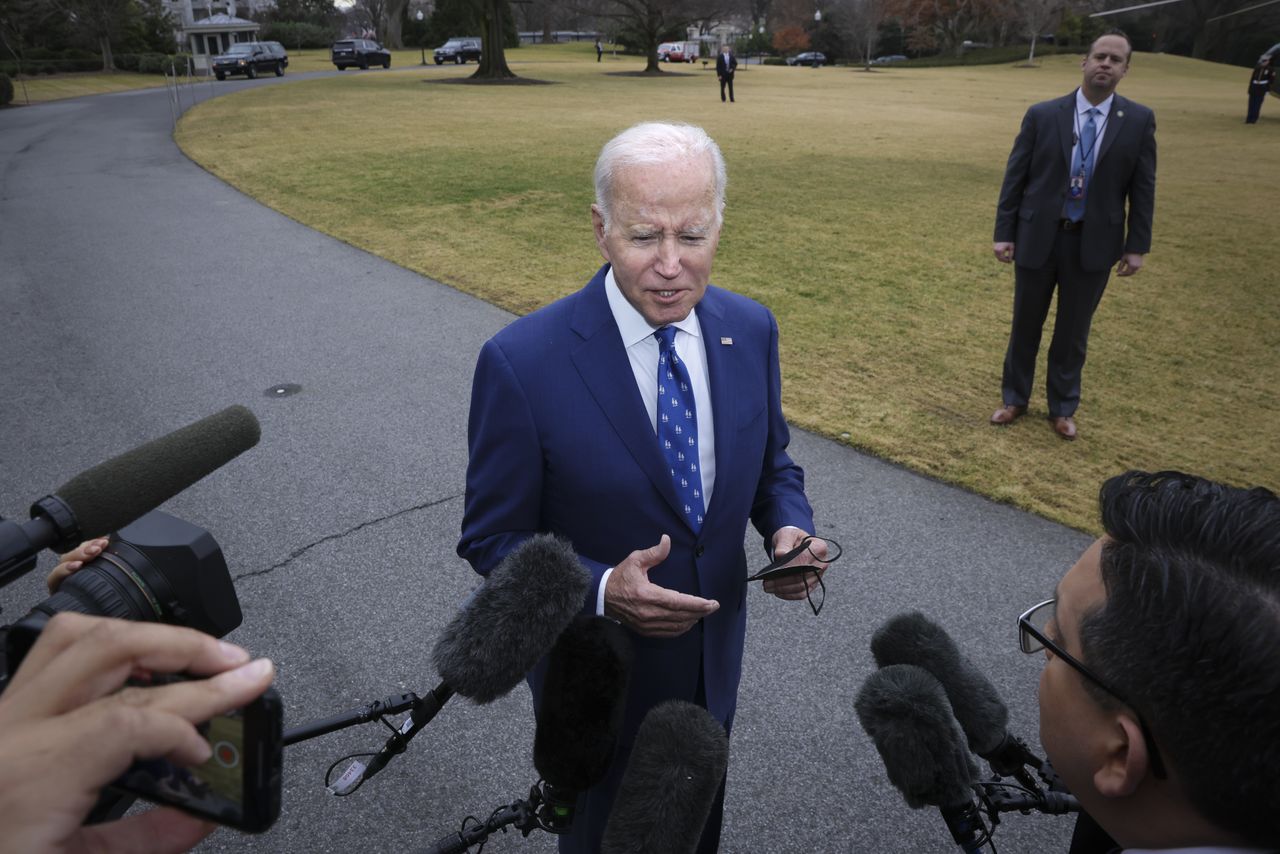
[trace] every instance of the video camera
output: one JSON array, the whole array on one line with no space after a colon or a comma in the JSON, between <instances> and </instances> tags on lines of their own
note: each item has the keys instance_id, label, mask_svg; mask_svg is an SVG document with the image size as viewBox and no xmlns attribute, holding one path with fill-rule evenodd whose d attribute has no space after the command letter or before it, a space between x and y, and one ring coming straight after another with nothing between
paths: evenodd
<instances>
[{"instance_id":1,"label":"video camera","mask_svg":"<svg viewBox=\"0 0 1280 854\"><path fill-rule=\"evenodd\" d=\"M154 508L256 444L261 434L257 419L243 406L233 406L90 469L31 506L31 521L22 524L0 517L0 588L34 569L36 553L45 548L68 551L84 540L110 534L107 548L60 584L59 589L12 625L2 627L1 693L51 618L61 612L185 626L220 638L242 624L242 611L221 549L209 531ZM115 782L116 789L157 802L176 806L202 817L250 831L266 830L279 814L282 714L278 696L270 689L250 705L210 720L198 728L210 743L214 756L199 768L185 768L160 760L138 762ZM116 817L133 799L104 795L89 821Z\"/></svg>"}]
</instances>

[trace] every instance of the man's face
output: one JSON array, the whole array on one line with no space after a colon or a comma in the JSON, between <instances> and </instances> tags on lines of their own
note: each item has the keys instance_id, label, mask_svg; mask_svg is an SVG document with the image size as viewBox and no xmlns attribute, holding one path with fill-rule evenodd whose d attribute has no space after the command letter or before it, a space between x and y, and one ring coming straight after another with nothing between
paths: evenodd
<instances>
[{"instance_id":1,"label":"man's face","mask_svg":"<svg viewBox=\"0 0 1280 854\"><path fill-rule=\"evenodd\" d=\"M1086 690L1085 677L1046 648L1046 662L1039 684L1040 730L1041 742L1055 770L1087 809L1096 802L1093 778L1099 734L1106 731L1108 715ZM1088 666L1081 647L1079 628L1082 616L1105 603L1105 590L1101 575L1100 562L1103 540L1099 540L1090 546L1058 584L1055 620L1048 627L1047 635L1069 654Z\"/></svg>"},{"instance_id":2,"label":"man's face","mask_svg":"<svg viewBox=\"0 0 1280 854\"><path fill-rule=\"evenodd\" d=\"M685 319L705 294L719 237L719 227L716 223L712 162L710 156L695 161L646 166L630 166L619 170L615 177L611 201L611 222L607 232L597 206L592 206L594 230L600 252L611 265L620 292L654 328Z\"/></svg>"},{"instance_id":3,"label":"man's face","mask_svg":"<svg viewBox=\"0 0 1280 854\"><path fill-rule=\"evenodd\" d=\"M1082 63L1084 86L1094 92L1109 94L1114 90L1127 71L1131 45L1121 36L1108 35L1100 37L1094 42Z\"/></svg>"}]
</instances>

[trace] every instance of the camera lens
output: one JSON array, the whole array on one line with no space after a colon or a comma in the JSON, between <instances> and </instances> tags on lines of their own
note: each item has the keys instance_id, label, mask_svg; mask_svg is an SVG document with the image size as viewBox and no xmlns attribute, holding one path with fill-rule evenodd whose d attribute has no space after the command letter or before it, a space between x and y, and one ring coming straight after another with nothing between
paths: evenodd
<instances>
[{"instance_id":1,"label":"camera lens","mask_svg":"<svg viewBox=\"0 0 1280 854\"><path fill-rule=\"evenodd\" d=\"M12 626L5 640L9 662L13 668L53 614L66 611L138 621L163 622L190 627L220 638L241 624L242 615L231 577L218 544L206 530L160 511L152 511L114 534L104 552L61 583L59 590Z\"/></svg>"},{"instance_id":2,"label":"camera lens","mask_svg":"<svg viewBox=\"0 0 1280 854\"><path fill-rule=\"evenodd\" d=\"M164 602L172 601L172 591L164 575L157 571L145 555L126 543L117 540L111 543L103 553L64 581L55 593L34 609L50 615L66 611L138 621L166 621Z\"/></svg>"}]
</instances>

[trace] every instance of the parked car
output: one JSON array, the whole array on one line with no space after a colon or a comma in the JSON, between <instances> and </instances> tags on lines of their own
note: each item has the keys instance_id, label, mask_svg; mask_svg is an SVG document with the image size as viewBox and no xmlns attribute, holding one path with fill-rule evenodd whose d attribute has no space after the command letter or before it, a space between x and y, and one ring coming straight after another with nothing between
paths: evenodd
<instances>
[{"instance_id":1,"label":"parked car","mask_svg":"<svg viewBox=\"0 0 1280 854\"><path fill-rule=\"evenodd\" d=\"M791 66L800 65L806 65L818 67L826 63L826 56L822 52L814 51L804 52L785 59L786 64Z\"/></svg>"},{"instance_id":2,"label":"parked car","mask_svg":"<svg viewBox=\"0 0 1280 854\"><path fill-rule=\"evenodd\" d=\"M660 44L657 51L659 61L670 62L694 62L699 58L700 48L696 41L682 41L678 42L668 42Z\"/></svg>"},{"instance_id":3,"label":"parked car","mask_svg":"<svg viewBox=\"0 0 1280 854\"><path fill-rule=\"evenodd\" d=\"M232 45L226 53L213 57L212 68L217 80L225 80L228 75L244 74L250 79L255 79L260 72L273 72L278 76L282 76L287 61L272 53L267 47L260 43L238 43Z\"/></svg>"},{"instance_id":4,"label":"parked car","mask_svg":"<svg viewBox=\"0 0 1280 854\"><path fill-rule=\"evenodd\" d=\"M331 60L339 72L351 66L366 69L373 65L380 65L384 68L391 68L391 54L376 41L365 39L347 39L334 42L331 48Z\"/></svg>"},{"instance_id":5,"label":"parked car","mask_svg":"<svg viewBox=\"0 0 1280 854\"><path fill-rule=\"evenodd\" d=\"M874 65L886 65L898 62L906 61L909 57L899 54L895 54L891 55L886 55L874 58L871 64Z\"/></svg>"},{"instance_id":6,"label":"parked car","mask_svg":"<svg viewBox=\"0 0 1280 854\"><path fill-rule=\"evenodd\" d=\"M468 60L480 61L482 53L482 42L480 38L474 37L458 37L448 39L445 44L434 50L434 58L435 64L440 65L447 61L451 61L457 64L465 64Z\"/></svg>"},{"instance_id":7,"label":"parked car","mask_svg":"<svg viewBox=\"0 0 1280 854\"><path fill-rule=\"evenodd\" d=\"M288 54L284 46L278 41L259 42L280 60L282 66L287 68L289 64Z\"/></svg>"}]
</instances>

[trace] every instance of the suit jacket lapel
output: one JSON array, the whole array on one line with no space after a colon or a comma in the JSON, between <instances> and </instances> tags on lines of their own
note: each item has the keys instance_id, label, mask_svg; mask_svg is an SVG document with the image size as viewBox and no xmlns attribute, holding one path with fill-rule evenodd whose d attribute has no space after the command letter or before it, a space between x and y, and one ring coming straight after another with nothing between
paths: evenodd
<instances>
[{"instance_id":1,"label":"suit jacket lapel","mask_svg":"<svg viewBox=\"0 0 1280 854\"><path fill-rule=\"evenodd\" d=\"M733 389L739 387L736 375L739 363L734 357L735 351L731 343L734 331L725 316L724 307L716 288L709 287L697 310L707 359L708 381L713 410L716 466L716 480L710 505L706 508L708 520L713 518L714 508L725 500L719 497L734 488L731 479L734 468L733 454L737 420Z\"/></svg>"},{"instance_id":2,"label":"suit jacket lapel","mask_svg":"<svg viewBox=\"0 0 1280 854\"><path fill-rule=\"evenodd\" d=\"M1128 104L1127 100L1115 94L1109 113L1103 138L1094 166L1095 171L1113 143L1121 133L1127 116L1125 108Z\"/></svg>"},{"instance_id":3,"label":"suit jacket lapel","mask_svg":"<svg viewBox=\"0 0 1280 854\"><path fill-rule=\"evenodd\" d=\"M578 295L570 324L571 331L581 338L581 342L571 349L571 360L588 390L637 464L676 513L683 519L683 513L666 463L660 451L643 402L636 385L633 372L605 294L604 280L607 264Z\"/></svg>"},{"instance_id":4,"label":"suit jacket lapel","mask_svg":"<svg viewBox=\"0 0 1280 854\"><path fill-rule=\"evenodd\" d=\"M1070 174L1072 158L1072 151L1075 144L1075 92L1059 101L1059 108L1057 120L1059 135L1062 148L1065 171Z\"/></svg>"}]
</instances>

